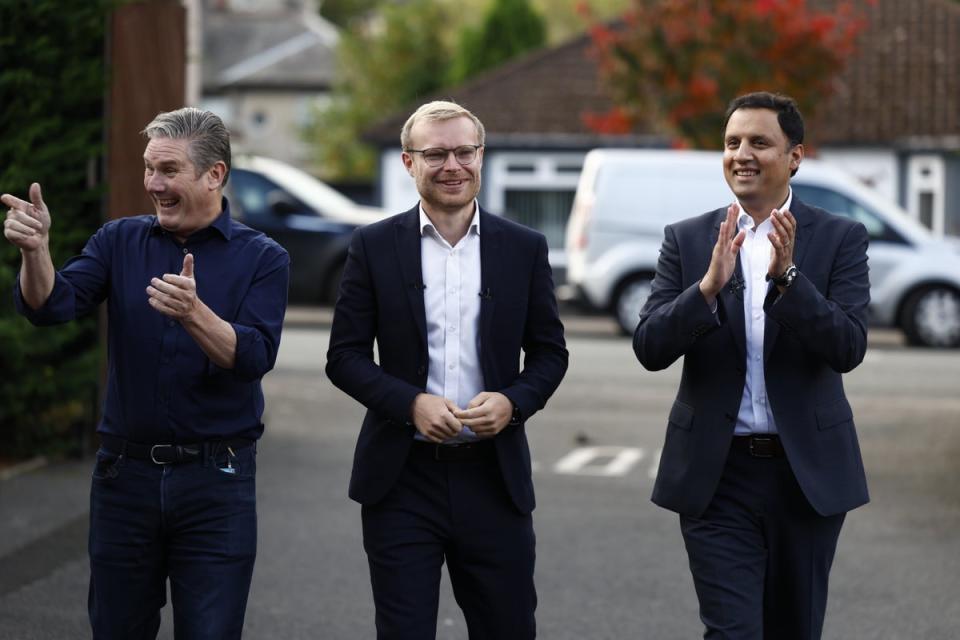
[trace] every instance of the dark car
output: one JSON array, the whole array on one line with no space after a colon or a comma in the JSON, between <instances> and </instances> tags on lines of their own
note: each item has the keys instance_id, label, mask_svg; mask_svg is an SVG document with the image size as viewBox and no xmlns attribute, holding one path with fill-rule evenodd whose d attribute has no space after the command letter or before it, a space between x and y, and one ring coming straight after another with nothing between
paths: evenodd
<instances>
[{"instance_id":1,"label":"dark car","mask_svg":"<svg viewBox=\"0 0 960 640\"><path fill-rule=\"evenodd\" d=\"M326 304L334 301L352 233L357 227L386 217L383 210L359 205L309 174L282 162L264 157L248 156L235 158L225 193L230 201L232 215L245 224L267 234L287 250L291 259L289 301L294 304Z\"/></svg>"}]
</instances>

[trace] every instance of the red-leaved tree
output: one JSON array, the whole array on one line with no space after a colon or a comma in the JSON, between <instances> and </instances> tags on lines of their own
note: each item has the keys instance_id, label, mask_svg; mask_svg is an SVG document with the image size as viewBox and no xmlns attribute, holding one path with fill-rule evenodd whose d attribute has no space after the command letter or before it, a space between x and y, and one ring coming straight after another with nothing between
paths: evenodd
<instances>
[{"instance_id":1,"label":"red-leaved tree","mask_svg":"<svg viewBox=\"0 0 960 640\"><path fill-rule=\"evenodd\" d=\"M580 10L590 23L591 54L616 106L606 113L583 113L585 124L599 133L629 133L640 125L673 135L676 145L712 149L720 144L723 112L728 101L737 95L761 89L792 95L807 118L813 115L832 89L835 78L854 49L855 39L865 25L865 16L850 0L835 0L829 13L811 8L806 0L632 0L632 7L614 24L599 23L592 16L587 3L582 1Z\"/></svg>"}]
</instances>

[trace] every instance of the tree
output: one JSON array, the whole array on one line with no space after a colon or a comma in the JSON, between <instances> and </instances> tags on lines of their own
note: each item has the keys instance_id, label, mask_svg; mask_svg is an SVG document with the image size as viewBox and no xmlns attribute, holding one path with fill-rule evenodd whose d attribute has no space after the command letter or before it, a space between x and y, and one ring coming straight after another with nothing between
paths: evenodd
<instances>
[{"instance_id":1,"label":"tree","mask_svg":"<svg viewBox=\"0 0 960 640\"><path fill-rule=\"evenodd\" d=\"M805 115L812 116L832 90L834 79L854 49L856 37L866 23L849 0L837 0L834 13L813 10L803 0L632 0L632 7L612 26L594 21L590 28L593 55L598 63L600 75L616 105L604 114L584 114L585 123L596 131L607 133L626 133L640 126L672 132L678 146L717 147L726 103L737 95L756 90L768 90L792 95ZM583 13L590 19L589 10L584 2Z\"/></svg>"},{"instance_id":2,"label":"tree","mask_svg":"<svg viewBox=\"0 0 960 640\"><path fill-rule=\"evenodd\" d=\"M50 241L54 263L60 265L68 257L77 253L101 221L100 190L88 185L88 175L100 156L103 136L102 107L105 84L103 49L106 18L114 3L110 0L0 0L0 61L0 132L0 191L25 197L30 181L40 182L54 218ZM93 317L53 328L36 329L14 312L11 292L20 264L20 252L4 240L0 244L0 340L4 381L0 389L0 456L20 456L61 447L79 425L88 426L95 411L98 371L97 324Z\"/></svg>"},{"instance_id":3,"label":"tree","mask_svg":"<svg viewBox=\"0 0 960 640\"><path fill-rule=\"evenodd\" d=\"M338 51L339 78L329 103L315 111L313 122L306 128L305 137L314 144L316 161L322 177L332 180L367 178L374 176L377 158L375 150L359 141L365 128L411 102L441 88L449 76L451 45L442 38L451 19L445 6L432 0L412 0L406 3L385 5L381 10L378 21L353 27L344 32Z\"/></svg>"},{"instance_id":4,"label":"tree","mask_svg":"<svg viewBox=\"0 0 960 640\"><path fill-rule=\"evenodd\" d=\"M546 26L544 20L531 6L528 0L494 0L487 12L479 29L469 27L465 27L461 36L459 54L453 70L452 81L459 82L481 71L497 66L522 53L543 46L546 40Z\"/></svg>"},{"instance_id":5,"label":"tree","mask_svg":"<svg viewBox=\"0 0 960 640\"><path fill-rule=\"evenodd\" d=\"M350 25L352 21L360 18L377 6L379 0L324 0L320 3L319 14L331 22L341 27L346 27Z\"/></svg>"}]
</instances>

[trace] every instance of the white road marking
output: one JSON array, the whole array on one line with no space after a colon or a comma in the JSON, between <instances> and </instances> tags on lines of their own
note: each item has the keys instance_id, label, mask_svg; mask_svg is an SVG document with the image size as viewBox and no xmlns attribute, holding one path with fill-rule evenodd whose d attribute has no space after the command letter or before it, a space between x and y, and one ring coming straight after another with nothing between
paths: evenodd
<instances>
[{"instance_id":1,"label":"white road marking","mask_svg":"<svg viewBox=\"0 0 960 640\"><path fill-rule=\"evenodd\" d=\"M560 474L611 477L626 475L639 460L643 459L644 453L643 449L632 447L616 447L612 446L598 447L583 447L574 450L559 460L553 467L554 472ZM598 460L603 464L592 464Z\"/></svg>"},{"instance_id":2,"label":"white road marking","mask_svg":"<svg viewBox=\"0 0 960 640\"><path fill-rule=\"evenodd\" d=\"M661 448L657 448L654 452L653 458L650 466L648 470L648 478L655 479L658 471L662 450Z\"/></svg>"}]
</instances>

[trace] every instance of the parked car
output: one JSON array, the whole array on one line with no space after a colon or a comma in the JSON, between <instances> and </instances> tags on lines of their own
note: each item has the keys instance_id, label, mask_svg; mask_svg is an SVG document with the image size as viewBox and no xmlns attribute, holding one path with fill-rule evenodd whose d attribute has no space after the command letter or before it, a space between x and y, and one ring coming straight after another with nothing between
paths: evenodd
<instances>
[{"instance_id":1,"label":"parked car","mask_svg":"<svg viewBox=\"0 0 960 640\"><path fill-rule=\"evenodd\" d=\"M230 202L233 217L271 237L287 250L291 259L289 298L291 303L321 304L334 302L353 230L362 225L382 219L387 215L382 209L361 206L307 173L283 162L259 156L236 156L224 191Z\"/></svg>"},{"instance_id":2,"label":"parked car","mask_svg":"<svg viewBox=\"0 0 960 640\"><path fill-rule=\"evenodd\" d=\"M612 313L624 333L632 333L651 288L665 224L709 211L734 201L721 172L721 153L673 150L605 149L588 152L566 231L567 290L589 307ZM806 203L863 222L871 238L868 253L871 289L870 319L873 326L900 327L912 345L958 348L960 339L960 245L935 238L898 207L841 170L813 159L805 159L791 184L795 195Z\"/></svg>"}]
</instances>

